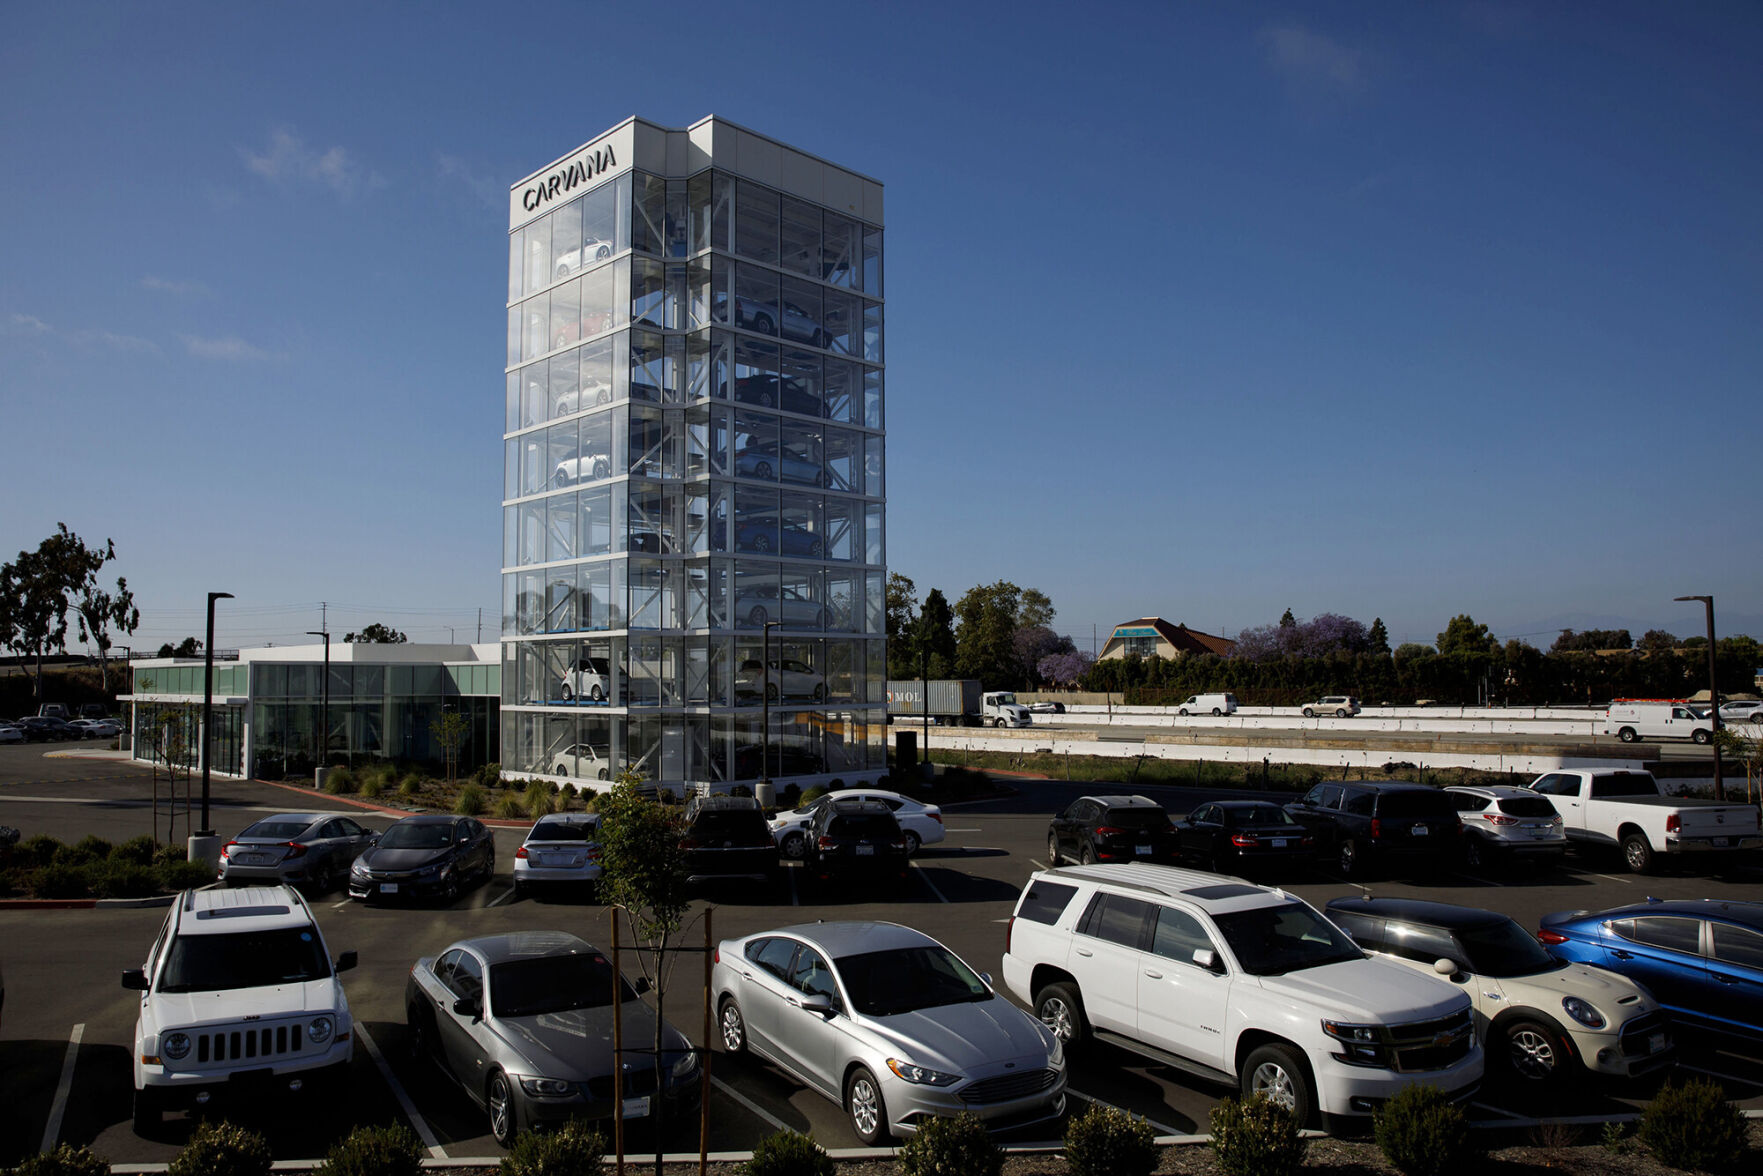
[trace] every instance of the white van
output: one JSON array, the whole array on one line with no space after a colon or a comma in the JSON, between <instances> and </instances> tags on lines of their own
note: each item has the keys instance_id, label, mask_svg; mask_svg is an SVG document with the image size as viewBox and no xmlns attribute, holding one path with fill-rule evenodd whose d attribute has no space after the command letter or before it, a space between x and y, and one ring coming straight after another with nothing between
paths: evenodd
<instances>
[{"instance_id":1,"label":"white van","mask_svg":"<svg viewBox=\"0 0 1763 1176\"><path fill-rule=\"evenodd\" d=\"M1691 739L1698 744L1708 744L1712 738L1712 721L1702 716L1681 700L1618 700L1613 702L1607 711L1603 734L1616 735L1623 743L1649 738Z\"/></svg>"},{"instance_id":2,"label":"white van","mask_svg":"<svg viewBox=\"0 0 1763 1176\"><path fill-rule=\"evenodd\" d=\"M1183 716L1194 714L1209 714L1215 716L1233 714L1237 709L1237 702L1232 692L1199 694L1191 696L1179 706L1178 713Z\"/></svg>"}]
</instances>

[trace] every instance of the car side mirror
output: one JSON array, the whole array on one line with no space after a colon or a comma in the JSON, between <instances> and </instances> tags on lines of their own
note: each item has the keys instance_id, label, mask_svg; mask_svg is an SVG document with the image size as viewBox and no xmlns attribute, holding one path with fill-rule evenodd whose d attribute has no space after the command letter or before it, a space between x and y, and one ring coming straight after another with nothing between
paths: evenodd
<instances>
[{"instance_id":1,"label":"car side mirror","mask_svg":"<svg viewBox=\"0 0 1763 1176\"><path fill-rule=\"evenodd\" d=\"M991 972L980 973L980 978L985 985L989 988L993 986L993 978Z\"/></svg>"},{"instance_id":2,"label":"car side mirror","mask_svg":"<svg viewBox=\"0 0 1763 1176\"><path fill-rule=\"evenodd\" d=\"M140 969L129 969L121 972L121 985L124 989L140 991L147 991L149 985L144 971Z\"/></svg>"},{"instance_id":3,"label":"car side mirror","mask_svg":"<svg viewBox=\"0 0 1763 1176\"><path fill-rule=\"evenodd\" d=\"M379 832L375 832L370 834L368 841L369 847L377 846L381 836Z\"/></svg>"},{"instance_id":4,"label":"car side mirror","mask_svg":"<svg viewBox=\"0 0 1763 1176\"><path fill-rule=\"evenodd\" d=\"M825 994L813 993L803 995L799 1001L799 1005L804 1011L816 1013L822 1015L829 1015L832 1011L832 999Z\"/></svg>"},{"instance_id":5,"label":"car side mirror","mask_svg":"<svg viewBox=\"0 0 1763 1176\"><path fill-rule=\"evenodd\" d=\"M358 964L358 955L356 951L350 950L341 954L334 963L335 971L339 973L354 969Z\"/></svg>"},{"instance_id":6,"label":"car side mirror","mask_svg":"<svg viewBox=\"0 0 1763 1176\"><path fill-rule=\"evenodd\" d=\"M1212 949L1198 948L1193 950L1191 958L1196 965L1209 971L1217 971L1220 967L1216 952Z\"/></svg>"},{"instance_id":7,"label":"car side mirror","mask_svg":"<svg viewBox=\"0 0 1763 1176\"><path fill-rule=\"evenodd\" d=\"M459 997L452 1003L452 1011L457 1015L477 1019L480 1014L478 1002L474 998L466 997Z\"/></svg>"},{"instance_id":8,"label":"car side mirror","mask_svg":"<svg viewBox=\"0 0 1763 1176\"><path fill-rule=\"evenodd\" d=\"M1448 978L1456 978L1458 974L1458 968L1455 962L1444 958L1439 958L1434 962L1433 969L1436 974Z\"/></svg>"}]
</instances>

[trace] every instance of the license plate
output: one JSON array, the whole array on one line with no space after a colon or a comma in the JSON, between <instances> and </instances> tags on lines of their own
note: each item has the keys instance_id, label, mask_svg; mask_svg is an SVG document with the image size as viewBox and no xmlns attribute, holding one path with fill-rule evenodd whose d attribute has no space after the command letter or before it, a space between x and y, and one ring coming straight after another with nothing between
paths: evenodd
<instances>
[{"instance_id":1,"label":"license plate","mask_svg":"<svg viewBox=\"0 0 1763 1176\"><path fill-rule=\"evenodd\" d=\"M236 855L235 859L238 864L247 865L260 865L267 864L270 860L269 855L262 853L246 853Z\"/></svg>"},{"instance_id":2,"label":"license plate","mask_svg":"<svg viewBox=\"0 0 1763 1176\"><path fill-rule=\"evenodd\" d=\"M1711 844L1715 847L1720 848L1724 848L1730 846L1730 839L1723 837L1712 838Z\"/></svg>"},{"instance_id":3,"label":"license plate","mask_svg":"<svg viewBox=\"0 0 1763 1176\"><path fill-rule=\"evenodd\" d=\"M399 883L380 883L380 893L387 894L397 893L399 889Z\"/></svg>"},{"instance_id":4,"label":"license plate","mask_svg":"<svg viewBox=\"0 0 1763 1176\"><path fill-rule=\"evenodd\" d=\"M1551 836L1551 832L1548 828L1540 827L1536 827L1532 829L1532 837L1540 839L1544 839Z\"/></svg>"},{"instance_id":5,"label":"license plate","mask_svg":"<svg viewBox=\"0 0 1763 1176\"><path fill-rule=\"evenodd\" d=\"M622 1100L622 1115L626 1118L646 1117L650 1114L651 1096L645 1096Z\"/></svg>"},{"instance_id":6,"label":"license plate","mask_svg":"<svg viewBox=\"0 0 1763 1176\"><path fill-rule=\"evenodd\" d=\"M1152 846L1148 845L1139 845L1134 848L1137 855L1149 856L1152 852Z\"/></svg>"},{"instance_id":7,"label":"license plate","mask_svg":"<svg viewBox=\"0 0 1763 1176\"><path fill-rule=\"evenodd\" d=\"M1656 1032L1648 1036L1648 1053L1654 1054L1664 1051L1668 1045L1668 1038L1665 1032Z\"/></svg>"},{"instance_id":8,"label":"license plate","mask_svg":"<svg viewBox=\"0 0 1763 1176\"><path fill-rule=\"evenodd\" d=\"M1429 832L1428 826L1421 824L1413 825L1411 832L1413 836L1417 837L1428 836Z\"/></svg>"},{"instance_id":9,"label":"license plate","mask_svg":"<svg viewBox=\"0 0 1763 1176\"><path fill-rule=\"evenodd\" d=\"M1286 848L1288 843L1287 839L1279 838L1277 839L1273 839L1272 844L1274 848Z\"/></svg>"},{"instance_id":10,"label":"license plate","mask_svg":"<svg viewBox=\"0 0 1763 1176\"><path fill-rule=\"evenodd\" d=\"M860 845L855 847L855 854L858 856L874 856L874 846Z\"/></svg>"}]
</instances>

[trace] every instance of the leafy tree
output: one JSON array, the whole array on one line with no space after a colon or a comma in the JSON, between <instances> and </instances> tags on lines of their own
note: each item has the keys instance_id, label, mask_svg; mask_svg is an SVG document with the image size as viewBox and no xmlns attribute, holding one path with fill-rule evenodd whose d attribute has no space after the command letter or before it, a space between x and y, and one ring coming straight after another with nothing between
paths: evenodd
<instances>
[{"instance_id":1,"label":"leafy tree","mask_svg":"<svg viewBox=\"0 0 1763 1176\"><path fill-rule=\"evenodd\" d=\"M115 593L111 593L100 585L95 566L79 588L74 605L81 639L98 647L103 688L108 691L108 652L113 644L110 634L112 627L122 634L133 634L139 625L140 615L124 577L117 577ZM107 539L106 547L107 559L114 556L113 544Z\"/></svg>"},{"instance_id":2,"label":"leafy tree","mask_svg":"<svg viewBox=\"0 0 1763 1176\"><path fill-rule=\"evenodd\" d=\"M1412 642L1405 642L1395 649L1393 657L1398 660L1404 660L1430 656L1434 655L1436 651L1430 646L1424 644Z\"/></svg>"},{"instance_id":3,"label":"leafy tree","mask_svg":"<svg viewBox=\"0 0 1763 1176\"><path fill-rule=\"evenodd\" d=\"M1380 617L1376 617L1366 637L1366 650L1371 653L1388 655L1391 651L1387 629Z\"/></svg>"},{"instance_id":4,"label":"leafy tree","mask_svg":"<svg viewBox=\"0 0 1763 1176\"><path fill-rule=\"evenodd\" d=\"M917 647L928 653L928 676L935 679L950 677L955 671L957 644L954 628L954 614L941 590L933 588L926 596L919 611L917 626Z\"/></svg>"},{"instance_id":5,"label":"leafy tree","mask_svg":"<svg viewBox=\"0 0 1763 1176\"><path fill-rule=\"evenodd\" d=\"M910 578L898 573L889 573L886 589L885 617L888 646L888 676L893 679L917 677L919 670L919 637L916 626L916 586Z\"/></svg>"},{"instance_id":6,"label":"leafy tree","mask_svg":"<svg viewBox=\"0 0 1763 1176\"><path fill-rule=\"evenodd\" d=\"M58 523L56 533L43 540L35 551L20 551L16 560L0 567L0 639L23 660L27 657L34 659L33 696L41 702L43 694L43 658L52 650L66 652L67 614L75 596L95 584L97 571L114 556L114 546L108 539L103 549L91 549L63 523Z\"/></svg>"},{"instance_id":7,"label":"leafy tree","mask_svg":"<svg viewBox=\"0 0 1763 1176\"><path fill-rule=\"evenodd\" d=\"M1036 668L1040 679L1053 685L1066 686L1082 681L1095 663L1094 657L1086 651L1079 651L1074 648L1051 654L1041 659Z\"/></svg>"},{"instance_id":8,"label":"leafy tree","mask_svg":"<svg viewBox=\"0 0 1763 1176\"><path fill-rule=\"evenodd\" d=\"M1037 589L1028 588L1021 591L1016 623L1021 627L1050 627L1056 615L1056 610L1048 596Z\"/></svg>"},{"instance_id":9,"label":"leafy tree","mask_svg":"<svg viewBox=\"0 0 1763 1176\"><path fill-rule=\"evenodd\" d=\"M456 779L459 751L471 730L471 723L467 716L456 710L448 710L430 724L430 734L442 748L449 783ZM326 749L328 759L328 745Z\"/></svg>"},{"instance_id":10,"label":"leafy tree","mask_svg":"<svg viewBox=\"0 0 1763 1176\"><path fill-rule=\"evenodd\" d=\"M635 770L625 770L598 802L602 900L624 913L636 939L638 964L652 985L656 996L654 1052L658 1075L663 1057L663 1023L670 954L683 927L690 900L685 850L679 845L684 831L682 810L638 791L643 778ZM654 1105L656 1133L660 1138L662 1107L658 1098ZM662 1174L662 1155L655 1155L655 1176Z\"/></svg>"},{"instance_id":11,"label":"leafy tree","mask_svg":"<svg viewBox=\"0 0 1763 1176\"><path fill-rule=\"evenodd\" d=\"M347 633L344 638L345 643L371 643L400 644L408 642L407 635L378 622L367 624L361 631Z\"/></svg>"},{"instance_id":12,"label":"leafy tree","mask_svg":"<svg viewBox=\"0 0 1763 1176\"><path fill-rule=\"evenodd\" d=\"M169 643L165 643L160 646L156 656L163 658L179 657L190 658L201 656L204 642L192 636L184 639L175 647Z\"/></svg>"},{"instance_id":13,"label":"leafy tree","mask_svg":"<svg viewBox=\"0 0 1763 1176\"><path fill-rule=\"evenodd\" d=\"M1288 607L1282 615L1278 623L1279 627L1283 629L1295 627L1297 623L1292 610Z\"/></svg>"},{"instance_id":14,"label":"leafy tree","mask_svg":"<svg viewBox=\"0 0 1763 1176\"><path fill-rule=\"evenodd\" d=\"M1012 640L1022 681L1034 684L1040 677L1038 668L1042 660L1049 656L1075 648L1070 638L1058 635L1049 628L1039 625L1033 626L1023 625L1016 630Z\"/></svg>"},{"instance_id":15,"label":"leafy tree","mask_svg":"<svg viewBox=\"0 0 1763 1176\"><path fill-rule=\"evenodd\" d=\"M1651 629L1644 634L1637 645L1638 649L1651 653L1673 653L1678 647L1678 639L1669 632L1659 629Z\"/></svg>"},{"instance_id":16,"label":"leafy tree","mask_svg":"<svg viewBox=\"0 0 1763 1176\"><path fill-rule=\"evenodd\" d=\"M1437 650L1442 657L1458 653L1487 653L1497 649L1497 643L1486 625L1477 624L1468 614L1459 614L1451 619L1445 631L1437 636Z\"/></svg>"},{"instance_id":17,"label":"leafy tree","mask_svg":"<svg viewBox=\"0 0 1763 1176\"><path fill-rule=\"evenodd\" d=\"M1001 580L989 585L977 586L969 590L955 605L957 649L956 670L961 677L979 679L987 689L1009 689L1021 678L1014 641L1021 601L1021 588L1010 582Z\"/></svg>"},{"instance_id":18,"label":"leafy tree","mask_svg":"<svg viewBox=\"0 0 1763 1176\"><path fill-rule=\"evenodd\" d=\"M1573 651L1596 652L1611 650L1628 650L1633 644L1629 631L1625 629L1615 630L1593 630L1578 632L1564 629L1551 647L1551 652L1568 652Z\"/></svg>"}]
</instances>

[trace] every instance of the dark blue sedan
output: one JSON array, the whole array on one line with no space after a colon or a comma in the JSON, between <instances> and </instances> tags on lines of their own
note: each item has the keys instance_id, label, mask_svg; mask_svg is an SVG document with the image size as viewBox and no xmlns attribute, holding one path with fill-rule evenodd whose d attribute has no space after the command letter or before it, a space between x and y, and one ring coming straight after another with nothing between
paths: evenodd
<instances>
[{"instance_id":1,"label":"dark blue sedan","mask_svg":"<svg viewBox=\"0 0 1763 1176\"><path fill-rule=\"evenodd\" d=\"M1563 911L1544 916L1537 937L1555 957L1604 967L1643 984L1681 1025L1748 1038L1763 1047L1763 902L1712 900L1649 901L1599 912Z\"/></svg>"}]
</instances>

